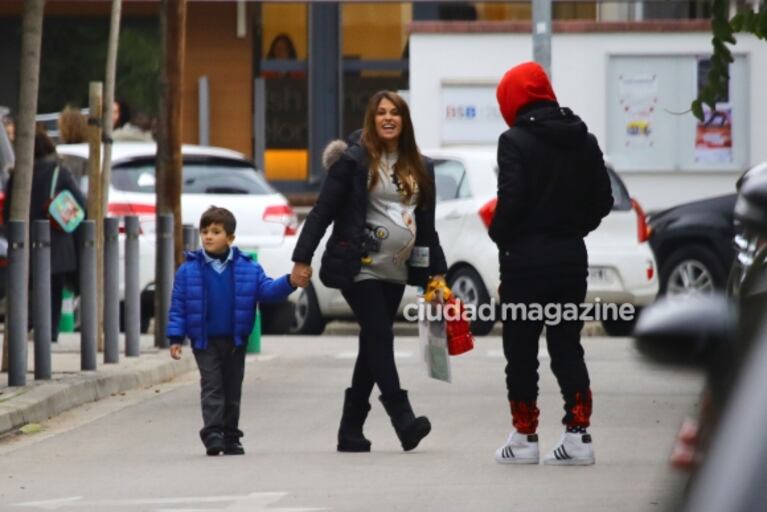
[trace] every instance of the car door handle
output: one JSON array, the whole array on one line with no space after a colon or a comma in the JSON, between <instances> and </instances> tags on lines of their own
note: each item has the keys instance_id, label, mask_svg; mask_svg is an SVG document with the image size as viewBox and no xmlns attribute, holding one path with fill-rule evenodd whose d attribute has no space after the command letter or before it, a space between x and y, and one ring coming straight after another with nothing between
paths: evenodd
<instances>
[{"instance_id":1,"label":"car door handle","mask_svg":"<svg viewBox=\"0 0 767 512\"><path fill-rule=\"evenodd\" d=\"M445 219L452 219L450 220L460 219L462 215L461 214L459 211L452 211L445 216Z\"/></svg>"}]
</instances>

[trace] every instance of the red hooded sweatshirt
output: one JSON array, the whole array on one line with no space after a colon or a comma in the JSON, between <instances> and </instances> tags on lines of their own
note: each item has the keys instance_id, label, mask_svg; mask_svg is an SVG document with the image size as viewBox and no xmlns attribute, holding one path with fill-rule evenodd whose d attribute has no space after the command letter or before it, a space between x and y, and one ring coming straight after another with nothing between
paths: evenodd
<instances>
[{"instance_id":1,"label":"red hooded sweatshirt","mask_svg":"<svg viewBox=\"0 0 767 512\"><path fill-rule=\"evenodd\" d=\"M542 100L557 101L550 82L543 68L535 62L525 62L508 70L498 84L496 94L497 100L503 117L509 127L513 126L519 110L523 107L531 103Z\"/></svg>"}]
</instances>

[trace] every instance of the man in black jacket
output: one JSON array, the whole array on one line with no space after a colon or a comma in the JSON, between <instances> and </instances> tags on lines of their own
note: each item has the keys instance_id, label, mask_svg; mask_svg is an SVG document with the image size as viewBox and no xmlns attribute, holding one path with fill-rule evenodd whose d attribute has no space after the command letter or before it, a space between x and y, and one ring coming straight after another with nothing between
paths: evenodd
<instances>
[{"instance_id":1,"label":"man in black jacket","mask_svg":"<svg viewBox=\"0 0 767 512\"><path fill-rule=\"evenodd\" d=\"M544 70L538 64L527 62L509 70L498 85L497 96L502 115L510 128L500 136L498 148L498 203L489 234L499 248L502 303L525 308L503 308L503 340L506 359L506 381L514 429L503 446L496 451L496 461L503 463L539 463L537 428L539 411L536 404L538 392L538 341L545 322L547 343L552 369L558 381L565 403L564 432L558 444L544 459L545 464L585 465L594 463L594 453L588 432L592 403L589 378L579 337L584 322L571 318L553 323L532 314L532 306L544 308L552 304L561 311L565 304L580 304L585 300L588 265L584 237L598 226L613 206L610 183L598 143L581 119L566 108L560 107Z\"/></svg>"}]
</instances>

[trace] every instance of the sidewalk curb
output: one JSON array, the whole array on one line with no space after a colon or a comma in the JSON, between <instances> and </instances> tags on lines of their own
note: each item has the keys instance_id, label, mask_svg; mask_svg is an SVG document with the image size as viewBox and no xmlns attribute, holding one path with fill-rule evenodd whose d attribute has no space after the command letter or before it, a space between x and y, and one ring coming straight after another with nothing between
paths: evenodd
<instances>
[{"instance_id":1,"label":"sidewalk curb","mask_svg":"<svg viewBox=\"0 0 767 512\"><path fill-rule=\"evenodd\" d=\"M44 421L72 408L108 397L114 394L143 387L149 387L165 382L194 369L195 365L193 357L184 357L179 361L154 359L143 361L135 368L88 371L65 375L55 380L42 382L33 382L22 388L17 389L15 394L5 402L0 402L0 435L10 432L26 424Z\"/></svg>"}]
</instances>

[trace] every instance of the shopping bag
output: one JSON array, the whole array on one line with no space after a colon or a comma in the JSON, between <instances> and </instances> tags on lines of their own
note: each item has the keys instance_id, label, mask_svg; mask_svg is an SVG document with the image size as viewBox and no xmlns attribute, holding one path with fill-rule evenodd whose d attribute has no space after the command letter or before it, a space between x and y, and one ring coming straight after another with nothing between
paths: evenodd
<instances>
[{"instance_id":1,"label":"shopping bag","mask_svg":"<svg viewBox=\"0 0 767 512\"><path fill-rule=\"evenodd\" d=\"M454 297L450 297L445 303L452 308L451 314L446 315L446 332L448 352L451 356L459 355L473 349L474 345L474 339L470 329L470 322L464 318L465 307L463 303Z\"/></svg>"},{"instance_id":2,"label":"shopping bag","mask_svg":"<svg viewBox=\"0 0 767 512\"><path fill-rule=\"evenodd\" d=\"M426 304L423 299L419 297L419 310L425 314L419 314L419 338L428 376L435 379L451 383L452 379L448 349L446 323L443 315L431 314L426 314ZM432 308L442 308L442 304L432 304ZM439 318L433 321L429 318Z\"/></svg>"}]
</instances>

